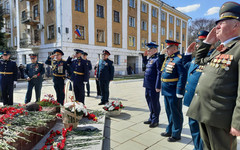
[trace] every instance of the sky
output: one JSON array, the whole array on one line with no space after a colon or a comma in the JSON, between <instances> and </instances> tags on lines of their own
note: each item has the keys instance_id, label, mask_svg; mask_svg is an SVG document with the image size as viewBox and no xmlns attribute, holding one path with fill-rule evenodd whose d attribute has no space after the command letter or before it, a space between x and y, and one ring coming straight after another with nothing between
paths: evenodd
<instances>
[{"instance_id":1,"label":"sky","mask_svg":"<svg viewBox=\"0 0 240 150\"><path fill-rule=\"evenodd\" d=\"M200 18L215 19L219 19L219 10L223 3L224 4L226 2L231 1L235 2L240 3L240 0L161 0L171 6L175 7L178 10L184 13L192 18L192 20L198 19Z\"/></svg>"}]
</instances>

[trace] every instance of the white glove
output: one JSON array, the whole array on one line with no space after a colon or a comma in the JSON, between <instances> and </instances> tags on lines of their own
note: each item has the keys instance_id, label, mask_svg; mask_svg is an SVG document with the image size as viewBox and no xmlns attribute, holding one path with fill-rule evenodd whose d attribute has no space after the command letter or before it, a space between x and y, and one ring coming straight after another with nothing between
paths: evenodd
<instances>
[{"instance_id":1,"label":"white glove","mask_svg":"<svg viewBox=\"0 0 240 150\"><path fill-rule=\"evenodd\" d=\"M176 94L176 97L179 98L183 98L183 95L179 94Z\"/></svg>"},{"instance_id":2,"label":"white glove","mask_svg":"<svg viewBox=\"0 0 240 150\"><path fill-rule=\"evenodd\" d=\"M82 82L85 84L87 84L87 82Z\"/></svg>"},{"instance_id":3,"label":"white glove","mask_svg":"<svg viewBox=\"0 0 240 150\"><path fill-rule=\"evenodd\" d=\"M17 81L14 81L14 85L18 84L17 83Z\"/></svg>"}]
</instances>

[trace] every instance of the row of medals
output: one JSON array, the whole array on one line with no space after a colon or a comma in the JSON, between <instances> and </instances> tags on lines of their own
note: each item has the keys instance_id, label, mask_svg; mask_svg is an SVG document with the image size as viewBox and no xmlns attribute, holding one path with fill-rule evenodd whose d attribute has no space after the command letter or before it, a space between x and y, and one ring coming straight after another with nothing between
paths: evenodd
<instances>
[{"instance_id":1,"label":"row of medals","mask_svg":"<svg viewBox=\"0 0 240 150\"><path fill-rule=\"evenodd\" d=\"M171 62L173 60L169 60L171 61L167 64L166 69L167 74L168 73L172 73L173 69L175 65L175 63Z\"/></svg>"},{"instance_id":2,"label":"row of medals","mask_svg":"<svg viewBox=\"0 0 240 150\"><path fill-rule=\"evenodd\" d=\"M218 55L213 59L211 60L210 65L211 66L216 68L221 67L221 68L226 70L227 72L229 69L230 64L231 66L231 62L233 59L233 55L224 54L220 54Z\"/></svg>"}]
</instances>

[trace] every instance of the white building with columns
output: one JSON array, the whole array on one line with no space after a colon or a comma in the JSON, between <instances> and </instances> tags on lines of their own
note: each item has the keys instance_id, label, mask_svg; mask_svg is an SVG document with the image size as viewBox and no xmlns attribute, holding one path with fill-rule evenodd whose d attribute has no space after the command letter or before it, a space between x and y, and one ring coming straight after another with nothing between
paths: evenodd
<instances>
[{"instance_id":1,"label":"white building with columns","mask_svg":"<svg viewBox=\"0 0 240 150\"><path fill-rule=\"evenodd\" d=\"M181 42L180 50L184 51L188 45L187 40L188 30L188 21L190 17L163 2L156 0L1 0L0 4L4 5L7 1L10 9L9 19L11 31L9 38L9 46L13 47L17 50L18 56L17 64L27 64L30 60L27 54L32 53L37 53L40 61L44 62L48 56L54 49L59 48L63 50L65 59L74 53L73 49L77 48L85 51L89 54L88 59L92 61L93 67L98 60L102 50L107 49L111 54L110 59L114 61L115 73L119 75L126 75L128 66L132 67L135 73L142 73L142 58L141 54L147 49L145 44L149 42L156 42L159 46L159 51L165 47L165 39L175 40ZM80 32L81 36L77 36L76 30Z\"/></svg>"}]
</instances>

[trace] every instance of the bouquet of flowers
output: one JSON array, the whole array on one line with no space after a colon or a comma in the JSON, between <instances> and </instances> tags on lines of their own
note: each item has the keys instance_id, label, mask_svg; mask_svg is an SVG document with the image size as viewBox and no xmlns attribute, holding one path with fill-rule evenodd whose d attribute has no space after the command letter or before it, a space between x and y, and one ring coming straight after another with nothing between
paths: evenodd
<instances>
[{"instance_id":1,"label":"bouquet of flowers","mask_svg":"<svg viewBox=\"0 0 240 150\"><path fill-rule=\"evenodd\" d=\"M123 107L124 109L124 107L120 101L114 101L110 102L106 104L105 105L103 108L105 111L118 111L122 109Z\"/></svg>"},{"instance_id":2,"label":"bouquet of flowers","mask_svg":"<svg viewBox=\"0 0 240 150\"><path fill-rule=\"evenodd\" d=\"M67 104L66 102L62 108L61 113L62 111L63 122L66 128L71 127L69 126L73 126L73 128L77 127L78 124L81 119L82 119L83 115L87 116L88 114L86 106L83 103L79 102L68 102Z\"/></svg>"},{"instance_id":3,"label":"bouquet of flowers","mask_svg":"<svg viewBox=\"0 0 240 150\"><path fill-rule=\"evenodd\" d=\"M53 96L54 95L49 94L45 95L44 96L44 100L43 98L40 102L36 103L43 107L57 107L55 106L59 107L60 105L57 101L56 102Z\"/></svg>"}]
</instances>

